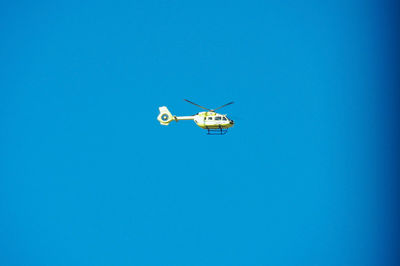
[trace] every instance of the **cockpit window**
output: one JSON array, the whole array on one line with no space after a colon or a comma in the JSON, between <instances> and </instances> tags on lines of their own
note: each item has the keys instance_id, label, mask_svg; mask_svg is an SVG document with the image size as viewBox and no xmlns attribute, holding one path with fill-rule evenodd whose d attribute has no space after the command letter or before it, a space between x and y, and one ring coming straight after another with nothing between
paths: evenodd
<instances>
[{"instance_id":1,"label":"cockpit window","mask_svg":"<svg viewBox=\"0 0 400 266\"><path fill-rule=\"evenodd\" d=\"M222 120L227 121L227 118L226 117L222 117Z\"/></svg>"},{"instance_id":2,"label":"cockpit window","mask_svg":"<svg viewBox=\"0 0 400 266\"><path fill-rule=\"evenodd\" d=\"M222 117L219 116L215 117L215 120L221 120L221 118Z\"/></svg>"}]
</instances>

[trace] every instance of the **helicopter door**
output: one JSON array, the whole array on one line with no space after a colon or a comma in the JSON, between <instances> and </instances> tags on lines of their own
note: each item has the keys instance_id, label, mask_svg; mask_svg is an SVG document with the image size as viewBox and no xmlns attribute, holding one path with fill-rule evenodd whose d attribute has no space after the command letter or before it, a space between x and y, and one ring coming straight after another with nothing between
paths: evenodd
<instances>
[{"instance_id":1,"label":"helicopter door","mask_svg":"<svg viewBox=\"0 0 400 266\"><path fill-rule=\"evenodd\" d=\"M220 116L216 116L215 119L215 123L213 124L217 125L221 125L222 123L222 117Z\"/></svg>"},{"instance_id":2,"label":"helicopter door","mask_svg":"<svg viewBox=\"0 0 400 266\"><path fill-rule=\"evenodd\" d=\"M204 118L207 120L205 120L205 124L206 126L213 125L215 121L214 122L214 117L210 116Z\"/></svg>"}]
</instances>

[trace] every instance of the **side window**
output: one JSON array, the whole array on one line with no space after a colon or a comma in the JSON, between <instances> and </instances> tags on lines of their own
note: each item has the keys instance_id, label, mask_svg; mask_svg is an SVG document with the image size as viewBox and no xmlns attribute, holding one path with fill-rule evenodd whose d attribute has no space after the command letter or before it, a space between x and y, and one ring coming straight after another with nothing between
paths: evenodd
<instances>
[{"instance_id":1,"label":"side window","mask_svg":"<svg viewBox=\"0 0 400 266\"><path fill-rule=\"evenodd\" d=\"M212 117L208 117L208 120L212 120Z\"/></svg>"},{"instance_id":2,"label":"side window","mask_svg":"<svg viewBox=\"0 0 400 266\"><path fill-rule=\"evenodd\" d=\"M221 120L221 118L222 117L218 116L214 119L217 120Z\"/></svg>"},{"instance_id":3,"label":"side window","mask_svg":"<svg viewBox=\"0 0 400 266\"><path fill-rule=\"evenodd\" d=\"M222 120L227 121L227 118L226 117L222 117Z\"/></svg>"}]
</instances>

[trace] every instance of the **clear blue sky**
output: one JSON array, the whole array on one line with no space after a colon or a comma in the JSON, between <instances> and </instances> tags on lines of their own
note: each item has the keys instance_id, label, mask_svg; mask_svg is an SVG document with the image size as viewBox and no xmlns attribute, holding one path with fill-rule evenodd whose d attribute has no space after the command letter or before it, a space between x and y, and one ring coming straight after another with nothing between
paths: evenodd
<instances>
[{"instance_id":1,"label":"clear blue sky","mask_svg":"<svg viewBox=\"0 0 400 266\"><path fill-rule=\"evenodd\" d=\"M394 249L397 239L393 234L396 230L394 164L396 154L391 144L398 129L391 124L394 117L394 64L391 59L396 50L394 32L396 22L392 1L345 1L21 1L0 4L0 220L0 265L268 265L272 266L395 265ZM159 106L166 105L175 115L192 115L201 110L183 101L184 97L211 109L233 100L235 104L221 110L237 122L226 136L208 136L190 120L163 127L156 120Z\"/></svg>"}]
</instances>

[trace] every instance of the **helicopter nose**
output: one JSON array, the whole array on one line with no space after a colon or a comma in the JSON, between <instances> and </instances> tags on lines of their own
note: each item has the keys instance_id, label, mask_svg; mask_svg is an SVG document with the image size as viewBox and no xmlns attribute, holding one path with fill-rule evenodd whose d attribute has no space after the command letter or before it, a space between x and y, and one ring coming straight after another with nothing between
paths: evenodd
<instances>
[{"instance_id":1,"label":"helicopter nose","mask_svg":"<svg viewBox=\"0 0 400 266\"><path fill-rule=\"evenodd\" d=\"M230 120L230 124L232 124L233 126L234 122L233 120L232 120Z\"/></svg>"}]
</instances>

